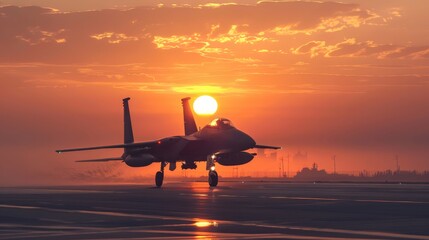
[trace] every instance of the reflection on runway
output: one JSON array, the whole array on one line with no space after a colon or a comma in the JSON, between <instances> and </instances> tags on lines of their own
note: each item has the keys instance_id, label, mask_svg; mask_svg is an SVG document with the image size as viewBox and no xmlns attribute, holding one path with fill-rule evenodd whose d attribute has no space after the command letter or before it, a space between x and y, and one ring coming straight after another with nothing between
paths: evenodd
<instances>
[{"instance_id":1,"label":"reflection on runway","mask_svg":"<svg viewBox=\"0 0 429 240\"><path fill-rule=\"evenodd\" d=\"M228 239L235 238L258 239L344 239L352 238L375 239L429 239L429 229L427 224L429 217L427 186L423 185L321 184L304 184L251 182L243 183L222 183L218 188L209 188L206 183L195 182L191 183L170 182L162 190L149 186L123 185L99 186L80 186L40 188L0 188L0 239L104 239L159 238L176 239L205 238Z\"/></svg>"}]
</instances>

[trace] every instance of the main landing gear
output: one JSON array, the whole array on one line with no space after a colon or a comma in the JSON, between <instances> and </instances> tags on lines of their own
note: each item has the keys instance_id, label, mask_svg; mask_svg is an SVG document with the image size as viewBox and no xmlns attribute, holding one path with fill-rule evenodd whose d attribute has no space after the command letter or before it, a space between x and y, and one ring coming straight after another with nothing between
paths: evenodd
<instances>
[{"instance_id":1,"label":"main landing gear","mask_svg":"<svg viewBox=\"0 0 429 240\"><path fill-rule=\"evenodd\" d=\"M218 176L217 172L213 170L214 171L210 170L208 176L208 182L211 187L216 187L218 183Z\"/></svg>"},{"instance_id":2,"label":"main landing gear","mask_svg":"<svg viewBox=\"0 0 429 240\"><path fill-rule=\"evenodd\" d=\"M215 160L216 156L214 155L210 155L207 157L207 161L206 170L209 170L208 177L208 182L211 188L212 187L216 187L218 184L218 175L216 171L215 170Z\"/></svg>"},{"instance_id":3,"label":"main landing gear","mask_svg":"<svg viewBox=\"0 0 429 240\"><path fill-rule=\"evenodd\" d=\"M216 171L215 170L215 162L216 156L214 155L209 155L207 158L207 162L206 169L209 170L208 175L208 182L211 188L212 187L216 187L218 184L218 175ZM162 186L164 177L164 169L167 164L167 162L161 162L160 171L157 172L155 176L155 182L157 187L159 188ZM196 166L194 162L192 166L190 163L184 163L186 164L182 165L182 169L192 168L192 169L196 168ZM172 170L173 171L176 167L175 162L172 166L170 163L170 170Z\"/></svg>"},{"instance_id":4,"label":"main landing gear","mask_svg":"<svg viewBox=\"0 0 429 240\"><path fill-rule=\"evenodd\" d=\"M160 188L162 186L164 177L164 168L166 165L166 163L165 162L161 162L161 167L160 171L157 172L155 176L155 182L157 187Z\"/></svg>"}]
</instances>

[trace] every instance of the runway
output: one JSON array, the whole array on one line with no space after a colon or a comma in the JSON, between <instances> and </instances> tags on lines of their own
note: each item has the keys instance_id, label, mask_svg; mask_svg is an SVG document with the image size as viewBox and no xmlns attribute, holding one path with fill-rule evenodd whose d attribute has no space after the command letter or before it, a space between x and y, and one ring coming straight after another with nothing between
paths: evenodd
<instances>
[{"instance_id":1,"label":"runway","mask_svg":"<svg viewBox=\"0 0 429 240\"><path fill-rule=\"evenodd\" d=\"M192 238L227 239L243 238L250 239L429 239L429 186L422 184L356 184L308 183L252 182L220 182L217 188L209 188L206 182L166 182L162 189L154 188L151 184L133 185L107 185L87 186L41 187L0 188L0 239L137 239L142 238L159 239L188 239Z\"/></svg>"}]
</instances>

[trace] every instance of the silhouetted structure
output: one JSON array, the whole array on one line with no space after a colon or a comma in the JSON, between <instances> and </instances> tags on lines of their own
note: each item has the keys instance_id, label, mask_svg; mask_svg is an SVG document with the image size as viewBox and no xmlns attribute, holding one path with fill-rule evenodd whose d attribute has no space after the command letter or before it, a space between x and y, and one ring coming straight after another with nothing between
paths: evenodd
<instances>
[{"instance_id":1,"label":"silhouetted structure","mask_svg":"<svg viewBox=\"0 0 429 240\"><path fill-rule=\"evenodd\" d=\"M395 171L390 170L382 171L378 171L372 174L366 171L360 172L358 176L351 175L345 174L332 173L328 173L323 169L319 171L317 164L313 163L312 169L306 167L299 171L293 179L300 181L364 181L387 182L425 182L429 181L429 171L425 171L420 173L416 171L403 171L399 170Z\"/></svg>"},{"instance_id":2,"label":"silhouetted structure","mask_svg":"<svg viewBox=\"0 0 429 240\"><path fill-rule=\"evenodd\" d=\"M198 130L189 101L189 97L182 99L184 127L185 135L179 136L171 136L160 139L144 142L134 142L129 102L130 98L123 98L124 140L122 144L56 150L57 153L103 149L123 149L123 155L115 157L98 159L88 159L76 161L77 162L104 162L119 161L131 167L145 167L155 163L159 163L160 169L155 176L155 183L157 187L161 187L163 183L165 168L168 164L169 171L174 171L177 167L177 163L182 163L181 169L197 169L197 162L205 162L208 173L208 182L211 187L217 186L218 182L218 174L215 169L215 163L224 166L236 166L248 163L254 158L255 154L244 151L250 149L270 149L275 150L281 148L276 146L259 145L247 134L234 127L231 121L225 118L217 118L200 130ZM104 176L105 172L97 173ZM89 172L90 176L96 173Z\"/></svg>"},{"instance_id":3,"label":"silhouetted structure","mask_svg":"<svg viewBox=\"0 0 429 240\"><path fill-rule=\"evenodd\" d=\"M311 169L306 167L299 171L294 178L294 179L298 180L315 181L327 180L334 177L336 175L330 174L329 174L324 170L323 169L321 170L318 169L318 165L315 163L313 163L313 165Z\"/></svg>"}]
</instances>

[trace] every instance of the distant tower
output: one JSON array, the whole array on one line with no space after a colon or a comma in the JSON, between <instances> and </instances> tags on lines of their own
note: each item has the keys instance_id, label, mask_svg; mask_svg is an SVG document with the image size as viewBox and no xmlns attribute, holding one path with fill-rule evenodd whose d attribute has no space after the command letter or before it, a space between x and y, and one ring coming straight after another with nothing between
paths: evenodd
<instances>
[{"instance_id":1,"label":"distant tower","mask_svg":"<svg viewBox=\"0 0 429 240\"><path fill-rule=\"evenodd\" d=\"M288 170L287 177L290 178L290 174L289 163L290 157L288 153L287 157L288 161Z\"/></svg>"},{"instance_id":2,"label":"distant tower","mask_svg":"<svg viewBox=\"0 0 429 240\"><path fill-rule=\"evenodd\" d=\"M398 155L395 156L396 162L396 169L398 170L396 170L399 174L400 170L399 159Z\"/></svg>"},{"instance_id":3,"label":"distant tower","mask_svg":"<svg viewBox=\"0 0 429 240\"><path fill-rule=\"evenodd\" d=\"M315 163L313 163L312 171L313 169L313 171L317 171L318 169L318 165Z\"/></svg>"},{"instance_id":4,"label":"distant tower","mask_svg":"<svg viewBox=\"0 0 429 240\"><path fill-rule=\"evenodd\" d=\"M334 176L336 173L336 155L334 155L332 156L334 167Z\"/></svg>"}]
</instances>

